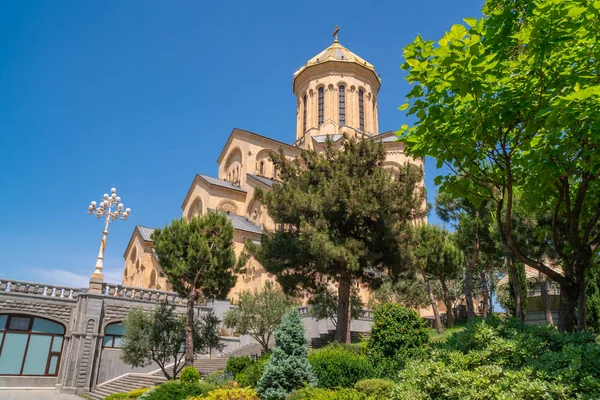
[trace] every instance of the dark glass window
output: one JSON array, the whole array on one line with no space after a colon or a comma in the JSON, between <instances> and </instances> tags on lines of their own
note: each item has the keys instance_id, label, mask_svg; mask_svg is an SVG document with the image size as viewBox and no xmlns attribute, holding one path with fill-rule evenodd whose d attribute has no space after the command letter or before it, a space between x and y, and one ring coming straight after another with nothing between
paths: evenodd
<instances>
[{"instance_id":1,"label":"dark glass window","mask_svg":"<svg viewBox=\"0 0 600 400\"><path fill-rule=\"evenodd\" d=\"M273 177L277 177L278 172L277 167L278 166L274 166L273 171Z\"/></svg>"},{"instance_id":2,"label":"dark glass window","mask_svg":"<svg viewBox=\"0 0 600 400\"><path fill-rule=\"evenodd\" d=\"M364 131L365 126L364 121L364 94L363 90L359 90L359 121L360 131Z\"/></svg>"},{"instance_id":3,"label":"dark glass window","mask_svg":"<svg viewBox=\"0 0 600 400\"><path fill-rule=\"evenodd\" d=\"M103 347L108 348L120 348L122 343L122 338L124 334L124 327L122 323L113 323L106 326L104 334L103 343Z\"/></svg>"},{"instance_id":4,"label":"dark glass window","mask_svg":"<svg viewBox=\"0 0 600 400\"><path fill-rule=\"evenodd\" d=\"M319 127L323 124L324 120L324 87L320 87L318 90L318 125Z\"/></svg>"},{"instance_id":5,"label":"dark glass window","mask_svg":"<svg viewBox=\"0 0 600 400\"><path fill-rule=\"evenodd\" d=\"M345 86L341 85L340 85L338 89L339 93L339 125L341 126L345 126L346 124L345 107Z\"/></svg>"},{"instance_id":6,"label":"dark glass window","mask_svg":"<svg viewBox=\"0 0 600 400\"><path fill-rule=\"evenodd\" d=\"M307 95L305 94L303 98L303 135L306 131L307 127Z\"/></svg>"},{"instance_id":7,"label":"dark glass window","mask_svg":"<svg viewBox=\"0 0 600 400\"><path fill-rule=\"evenodd\" d=\"M0 375L47 376L56 376L58 372L65 330L61 324L41 318L21 315L0 315Z\"/></svg>"},{"instance_id":8,"label":"dark glass window","mask_svg":"<svg viewBox=\"0 0 600 400\"><path fill-rule=\"evenodd\" d=\"M259 165L259 173L260 175L264 175L264 161L261 161Z\"/></svg>"}]
</instances>

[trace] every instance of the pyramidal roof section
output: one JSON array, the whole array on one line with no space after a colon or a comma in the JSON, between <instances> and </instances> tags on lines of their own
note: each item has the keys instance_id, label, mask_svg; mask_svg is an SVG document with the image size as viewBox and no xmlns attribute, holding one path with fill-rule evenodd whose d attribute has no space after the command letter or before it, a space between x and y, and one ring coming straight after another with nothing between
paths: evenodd
<instances>
[{"instance_id":1,"label":"pyramidal roof section","mask_svg":"<svg viewBox=\"0 0 600 400\"><path fill-rule=\"evenodd\" d=\"M294 78L301 74L304 70L311 66L316 65L330 61L355 63L374 72L376 76L375 69L373 65L341 45L336 39L332 45L331 45L311 59L294 74Z\"/></svg>"}]
</instances>

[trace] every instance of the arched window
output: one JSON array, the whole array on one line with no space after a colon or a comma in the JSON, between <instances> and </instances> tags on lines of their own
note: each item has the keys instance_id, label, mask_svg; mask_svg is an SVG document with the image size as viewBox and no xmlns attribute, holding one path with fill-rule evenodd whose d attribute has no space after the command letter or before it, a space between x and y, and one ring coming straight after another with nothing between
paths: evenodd
<instances>
[{"instance_id":1,"label":"arched window","mask_svg":"<svg viewBox=\"0 0 600 400\"><path fill-rule=\"evenodd\" d=\"M319 127L323 124L324 120L324 87L320 87L318 90L318 125Z\"/></svg>"},{"instance_id":2,"label":"arched window","mask_svg":"<svg viewBox=\"0 0 600 400\"><path fill-rule=\"evenodd\" d=\"M364 119L364 93L362 89L360 89L359 92L359 124L360 128L359 128L361 132L364 131L365 126Z\"/></svg>"},{"instance_id":3,"label":"arched window","mask_svg":"<svg viewBox=\"0 0 600 400\"><path fill-rule=\"evenodd\" d=\"M307 127L307 95L305 94L303 98L303 135L306 131Z\"/></svg>"},{"instance_id":4,"label":"arched window","mask_svg":"<svg viewBox=\"0 0 600 400\"><path fill-rule=\"evenodd\" d=\"M104 331L103 346L105 348L120 348L122 343L122 337L124 334L124 327L122 323L112 323L107 325Z\"/></svg>"},{"instance_id":5,"label":"arched window","mask_svg":"<svg viewBox=\"0 0 600 400\"><path fill-rule=\"evenodd\" d=\"M65 329L63 325L43 318L23 315L0 315L0 375L20 375L57 376L60 361Z\"/></svg>"},{"instance_id":6,"label":"arched window","mask_svg":"<svg viewBox=\"0 0 600 400\"><path fill-rule=\"evenodd\" d=\"M344 85L340 85L338 89L339 111L339 126L345 126L346 124L345 107L345 87Z\"/></svg>"},{"instance_id":7,"label":"arched window","mask_svg":"<svg viewBox=\"0 0 600 400\"><path fill-rule=\"evenodd\" d=\"M264 161L261 161L259 165L259 173L260 175L264 175Z\"/></svg>"}]
</instances>

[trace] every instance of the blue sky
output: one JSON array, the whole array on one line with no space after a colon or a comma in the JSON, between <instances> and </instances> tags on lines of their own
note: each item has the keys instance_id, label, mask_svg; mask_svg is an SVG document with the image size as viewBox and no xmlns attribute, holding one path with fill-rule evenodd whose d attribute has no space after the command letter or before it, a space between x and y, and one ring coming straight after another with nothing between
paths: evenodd
<instances>
[{"instance_id":1,"label":"blue sky","mask_svg":"<svg viewBox=\"0 0 600 400\"><path fill-rule=\"evenodd\" d=\"M149 0L107 1L4 1L0 2L0 206L3 214L0 226L0 277L72 285L86 285L94 267L103 224L86 213L88 204L115 186L127 207L132 208L132 219L111 224L105 260L106 281L120 282L123 263L122 256L135 225L160 226L181 215L181 203L196 172L217 176L216 159L234 126L291 143L295 135L295 99L291 90L292 73L331 43L334 25L341 25L340 43L375 65L383 80L379 98L380 130L396 130L408 120L398 108L409 88L399 67L402 62L402 48L419 34L428 39L439 39L452 24L461 22L463 17L479 17L482 0L445 1L441 0L361 2L285 1L261 2L153 1ZM433 199L434 161L426 164L426 185Z\"/></svg>"}]
</instances>

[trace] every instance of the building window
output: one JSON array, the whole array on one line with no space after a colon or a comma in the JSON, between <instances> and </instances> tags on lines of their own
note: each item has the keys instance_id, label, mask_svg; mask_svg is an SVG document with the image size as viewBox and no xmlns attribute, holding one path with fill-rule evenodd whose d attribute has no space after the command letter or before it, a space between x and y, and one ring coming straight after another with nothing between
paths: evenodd
<instances>
[{"instance_id":1,"label":"building window","mask_svg":"<svg viewBox=\"0 0 600 400\"><path fill-rule=\"evenodd\" d=\"M63 343L63 337L66 329L61 324L41 318L21 315L0 315L0 375L45 376L57 376Z\"/></svg>"},{"instance_id":2,"label":"building window","mask_svg":"<svg viewBox=\"0 0 600 400\"><path fill-rule=\"evenodd\" d=\"M360 128L359 128L361 132L364 132L365 125L364 122L364 94L363 89L359 90L359 124Z\"/></svg>"},{"instance_id":3,"label":"building window","mask_svg":"<svg viewBox=\"0 0 600 400\"><path fill-rule=\"evenodd\" d=\"M274 166L273 171L273 177L276 178L278 173L277 166Z\"/></svg>"},{"instance_id":4,"label":"building window","mask_svg":"<svg viewBox=\"0 0 600 400\"><path fill-rule=\"evenodd\" d=\"M303 98L303 134L306 132L307 128L307 95L305 94Z\"/></svg>"},{"instance_id":5,"label":"building window","mask_svg":"<svg viewBox=\"0 0 600 400\"><path fill-rule=\"evenodd\" d=\"M345 126L346 124L345 107L345 86L341 85L340 85L338 89L339 105L339 126Z\"/></svg>"},{"instance_id":6,"label":"building window","mask_svg":"<svg viewBox=\"0 0 600 400\"><path fill-rule=\"evenodd\" d=\"M103 345L104 348L120 348L122 344L123 339L122 338L124 334L124 327L122 323L114 323L107 325L104 332Z\"/></svg>"},{"instance_id":7,"label":"building window","mask_svg":"<svg viewBox=\"0 0 600 400\"><path fill-rule=\"evenodd\" d=\"M259 173L260 175L264 175L264 161L261 161L259 165Z\"/></svg>"},{"instance_id":8,"label":"building window","mask_svg":"<svg viewBox=\"0 0 600 400\"><path fill-rule=\"evenodd\" d=\"M319 127L323 124L324 120L324 87L320 87L318 90L318 125Z\"/></svg>"}]
</instances>

